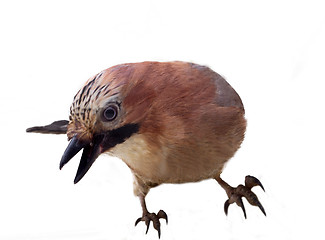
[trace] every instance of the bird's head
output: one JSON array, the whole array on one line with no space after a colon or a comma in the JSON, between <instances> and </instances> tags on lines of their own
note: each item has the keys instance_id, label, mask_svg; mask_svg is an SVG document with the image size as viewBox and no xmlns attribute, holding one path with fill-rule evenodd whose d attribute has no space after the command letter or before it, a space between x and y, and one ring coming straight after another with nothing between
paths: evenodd
<instances>
[{"instance_id":1,"label":"bird's head","mask_svg":"<svg viewBox=\"0 0 325 240\"><path fill-rule=\"evenodd\" d=\"M132 65L125 64L116 66L105 70L88 80L82 88L78 91L73 100L70 110L69 124L67 131L68 139L70 142L63 155L60 164L60 169L83 148L83 152L74 182L80 181L100 154L109 150L118 144L122 143L134 134L138 133L140 128L141 123L146 113L145 109L148 109L152 98L152 94L149 89L143 86L144 82L137 77L139 68L135 69ZM142 91L146 88L146 92Z\"/></svg>"}]
</instances>

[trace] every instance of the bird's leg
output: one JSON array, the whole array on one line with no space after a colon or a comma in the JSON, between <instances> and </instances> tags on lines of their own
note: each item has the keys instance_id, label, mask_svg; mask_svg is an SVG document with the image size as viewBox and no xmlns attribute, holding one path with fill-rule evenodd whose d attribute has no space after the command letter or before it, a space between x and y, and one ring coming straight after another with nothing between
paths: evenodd
<instances>
[{"instance_id":1,"label":"bird's leg","mask_svg":"<svg viewBox=\"0 0 325 240\"><path fill-rule=\"evenodd\" d=\"M160 223L159 219L162 218L166 220L166 223L168 223L168 221L167 214L162 210L160 210L157 214L153 213L149 213L146 206L145 199L145 195L141 195L139 196L141 205L143 212L143 213L142 217L138 218L135 223L135 227L140 221L144 221L147 227L146 234L147 234L150 225L150 221L154 222L153 223L154 228L156 229L158 233L158 237L160 238L161 231L160 230Z\"/></svg>"},{"instance_id":2,"label":"bird's leg","mask_svg":"<svg viewBox=\"0 0 325 240\"><path fill-rule=\"evenodd\" d=\"M228 212L228 208L230 204L235 203L242 208L245 217L246 219L246 212L243 204L242 197L245 197L250 204L254 206L258 206L265 216L266 216L265 210L264 209L258 198L251 190L254 186L259 186L265 191L263 186L260 181L256 178L252 176L246 176L245 179L245 185L238 185L236 188L232 187L223 180L219 176L214 179L221 185L221 186L226 192L228 196L228 200L225 202L224 207L225 214L227 215Z\"/></svg>"}]
</instances>

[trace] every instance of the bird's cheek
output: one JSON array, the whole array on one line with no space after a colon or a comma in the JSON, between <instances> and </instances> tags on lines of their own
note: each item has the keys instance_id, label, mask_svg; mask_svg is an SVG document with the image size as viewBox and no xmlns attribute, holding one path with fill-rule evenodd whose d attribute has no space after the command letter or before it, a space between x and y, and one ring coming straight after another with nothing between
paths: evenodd
<instances>
[{"instance_id":1,"label":"bird's cheek","mask_svg":"<svg viewBox=\"0 0 325 240\"><path fill-rule=\"evenodd\" d=\"M123 143L134 134L138 132L139 130L139 125L137 124L127 124L119 128L112 130L101 135L101 137L94 137L94 142L99 142L100 140L99 148L100 146L100 152L102 153L107 151L119 144ZM99 138L98 139L98 140L95 139Z\"/></svg>"}]
</instances>

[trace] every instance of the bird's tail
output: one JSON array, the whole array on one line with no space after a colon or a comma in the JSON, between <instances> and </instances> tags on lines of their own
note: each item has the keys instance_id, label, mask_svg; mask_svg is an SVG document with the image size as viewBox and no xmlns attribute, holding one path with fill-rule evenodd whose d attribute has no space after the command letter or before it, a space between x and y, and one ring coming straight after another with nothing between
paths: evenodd
<instances>
[{"instance_id":1,"label":"bird's tail","mask_svg":"<svg viewBox=\"0 0 325 240\"><path fill-rule=\"evenodd\" d=\"M37 126L29 128L26 129L26 132L30 132L48 134L66 134L69 121L65 120L58 120L60 121L55 121L52 123L48 125L42 126Z\"/></svg>"}]
</instances>

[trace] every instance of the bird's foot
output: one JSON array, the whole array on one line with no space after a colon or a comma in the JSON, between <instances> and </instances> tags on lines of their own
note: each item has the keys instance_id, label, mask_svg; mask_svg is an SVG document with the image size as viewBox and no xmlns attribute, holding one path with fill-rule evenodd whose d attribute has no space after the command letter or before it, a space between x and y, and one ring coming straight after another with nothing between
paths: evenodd
<instances>
[{"instance_id":1,"label":"bird's foot","mask_svg":"<svg viewBox=\"0 0 325 240\"><path fill-rule=\"evenodd\" d=\"M258 198L251 190L254 186L259 186L265 191L263 186L260 181L256 178L252 176L246 176L245 179L245 185L239 185L235 188L232 187L226 183L220 178L216 179L220 185L224 188L227 194L229 199L225 202L224 207L225 214L227 215L229 206L230 204L235 203L240 207L242 208L245 218L247 218L245 208L241 197L245 197L250 204L254 206L258 206L266 217L266 213L263 207Z\"/></svg>"},{"instance_id":2,"label":"bird's foot","mask_svg":"<svg viewBox=\"0 0 325 240\"><path fill-rule=\"evenodd\" d=\"M154 228L156 229L158 233L158 237L160 238L161 231L160 230L160 223L159 219L162 218L166 220L166 223L168 223L168 218L166 213L162 210L161 210L157 213L159 214L151 213L147 212L143 214L143 216L137 219L135 223L135 227L140 221L144 221L147 227L146 231L146 235L149 229L150 223L152 220Z\"/></svg>"}]
</instances>

